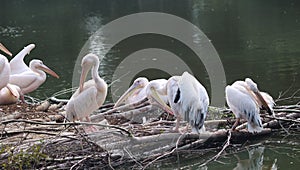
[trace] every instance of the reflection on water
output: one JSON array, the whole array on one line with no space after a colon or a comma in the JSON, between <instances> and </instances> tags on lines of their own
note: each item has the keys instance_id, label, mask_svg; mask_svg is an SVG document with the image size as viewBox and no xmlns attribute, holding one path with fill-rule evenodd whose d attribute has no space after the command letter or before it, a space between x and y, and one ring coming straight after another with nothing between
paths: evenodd
<instances>
[{"instance_id":1,"label":"reflection on water","mask_svg":"<svg viewBox=\"0 0 300 170\"><path fill-rule=\"evenodd\" d=\"M265 147L261 146L259 147L255 147L249 150L248 149L249 158L247 159L242 160L238 157L240 156L235 155L238 161L237 166L233 169L236 170L252 169L261 170L263 167L263 160L264 156L263 155Z\"/></svg>"}]
</instances>

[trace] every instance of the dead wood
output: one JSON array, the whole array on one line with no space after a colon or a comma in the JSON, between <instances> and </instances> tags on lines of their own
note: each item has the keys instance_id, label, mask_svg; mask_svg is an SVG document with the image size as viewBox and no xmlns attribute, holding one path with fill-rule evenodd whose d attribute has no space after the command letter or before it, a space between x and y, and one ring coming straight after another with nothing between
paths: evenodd
<instances>
[{"instance_id":1,"label":"dead wood","mask_svg":"<svg viewBox=\"0 0 300 170\"><path fill-rule=\"evenodd\" d=\"M264 128L262 132L253 134L246 131L246 122L242 120L240 125L236 131L229 131L235 120L230 110L223 108L218 108L210 107L210 120L205 121L206 133L196 134L186 133L182 134L173 132L173 128L175 124L175 117L156 109L148 103L140 104L138 108L135 106L114 108L112 102L103 106L91 116L92 123L86 122L70 122L62 123L65 117L56 110L47 109L42 111L35 111L36 105L21 104L8 106L1 108L0 140L1 142L0 164L10 166L7 162L8 159L17 161L22 158L28 160L30 165L34 161L35 168L44 169L50 168L59 169L83 169L88 167L113 168L119 167L126 164L132 166L134 165L140 169L146 168L150 166L155 162L165 157L171 156L180 151L187 150L206 150L210 148L218 149L218 154L204 162L203 165L216 160L223 155L224 151L230 149L230 146L263 139L274 132L280 130L291 133L293 129L298 129L300 124L300 105L275 106L275 117L261 114ZM90 126L92 125L98 127L99 131L87 134L82 130L81 126ZM56 105L64 102L58 99ZM183 121L181 124L182 128L187 123ZM22 168L26 169L25 163ZM155 111L157 115L153 117ZM147 113L141 116L141 113ZM51 98L50 102L54 103Z\"/></svg>"}]
</instances>

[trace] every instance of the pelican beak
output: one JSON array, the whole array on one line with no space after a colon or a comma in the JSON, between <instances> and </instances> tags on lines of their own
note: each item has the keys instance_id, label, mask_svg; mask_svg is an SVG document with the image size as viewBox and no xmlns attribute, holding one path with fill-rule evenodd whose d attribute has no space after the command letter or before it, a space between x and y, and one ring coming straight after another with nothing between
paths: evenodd
<instances>
[{"instance_id":1,"label":"pelican beak","mask_svg":"<svg viewBox=\"0 0 300 170\"><path fill-rule=\"evenodd\" d=\"M7 84L6 88L7 86L7 88L14 97L18 98L19 97L19 93L17 89L12 86L14 85L8 84Z\"/></svg>"},{"instance_id":2,"label":"pelican beak","mask_svg":"<svg viewBox=\"0 0 300 170\"><path fill-rule=\"evenodd\" d=\"M256 97L257 95L258 100L260 100L262 105L262 108L266 110L269 114L269 115L273 115L273 111L272 110L268 105L264 98L262 96L260 92L258 91L259 92L255 92Z\"/></svg>"},{"instance_id":3,"label":"pelican beak","mask_svg":"<svg viewBox=\"0 0 300 170\"><path fill-rule=\"evenodd\" d=\"M172 110L159 96L159 95L155 89L156 88L151 87L150 89L152 98L153 98L157 105L163 109L163 110L172 115L174 115L173 111Z\"/></svg>"},{"instance_id":4,"label":"pelican beak","mask_svg":"<svg viewBox=\"0 0 300 170\"><path fill-rule=\"evenodd\" d=\"M10 56L12 56L12 54L1 42L0 44L0 50L2 50L2 51Z\"/></svg>"},{"instance_id":5,"label":"pelican beak","mask_svg":"<svg viewBox=\"0 0 300 170\"><path fill-rule=\"evenodd\" d=\"M132 84L129 88L118 100L115 104L114 107L115 108L117 107L130 96L135 93L139 88L140 90L140 87L138 85L134 84Z\"/></svg>"},{"instance_id":6,"label":"pelican beak","mask_svg":"<svg viewBox=\"0 0 300 170\"><path fill-rule=\"evenodd\" d=\"M87 67L82 67L82 70L80 79L79 88L79 92L82 92L83 90L84 83L86 79L89 69L85 68Z\"/></svg>"},{"instance_id":7,"label":"pelican beak","mask_svg":"<svg viewBox=\"0 0 300 170\"><path fill-rule=\"evenodd\" d=\"M42 70L54 77L57 78L59 78L59 76L52 70L45 65L41 65L40 68Z\"/></svg>"}]
</instances>

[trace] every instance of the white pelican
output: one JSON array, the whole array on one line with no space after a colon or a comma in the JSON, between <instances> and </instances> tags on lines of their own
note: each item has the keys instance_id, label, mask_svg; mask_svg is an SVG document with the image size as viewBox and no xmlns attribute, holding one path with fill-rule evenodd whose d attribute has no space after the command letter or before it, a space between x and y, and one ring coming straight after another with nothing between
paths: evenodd
<instances>
[{"instance_id":1,"label":"white pelican","mask_svg":"<svg viewBox=\"0 0 300 170\"><path fill-rule=\"evenodd\" d=\"M10 73L10 66L6 57L0 54L0 94L0 105L5 104L9 104L16 103L21 96L22 100L23 101L24 101L23 94L18 86L10 84L7 83L9 83Z\"/></svg>"},{"instance_id":2,"label":"white pelican","mask_svg":"<svg viewBox=\"0 0 300 170\"><path fill-rule=\"evenodd\" d=\"M3 88L9 83L10 69L9 63L6 57L0 54L0 91Z\"/></svg>"},{"instance_id":3,"label":"white pelican","mask_svg":"<svg viewBox=\"0 0 300 170\"><path fill-rule=\"evenodd\" d=\"M104 102L107 95L107 84L103 79L99 77L98 72L99 64L99 60L97 56L93 54L87 54L82 60L81 64L82 70L81 74L79 87L76 91L72 96L66 106L66 118L70 121L81 120L82 121L84 117L90 123L90 117L89 119L90 114L101 106ZM91 68L92 79L86 82L84 82L88 73Z\"/></svg>"},{"instance_id":4,"label":"white pelican","mask_svg":"<svg viewBox=\"0 0 300 170\"><path fill-rule=\"evenodd\" d=\"M12 56L12 54L1 42L0 44L0 50L2 50L2 51L10 56Z\"/></svg>"},{"instance_id":5,"label":"white pelican","mask_svg":"<svg viewBox=\"0 0 300 170\"><path fill-rule=\"evenodd\" d=\"M225 90L226 94L226 100L228 105L234 114L235 114L236 120L232 128L234 130L238 124L241 118L248 120L248 131L252 133L259 132L263 130L261 119L259 114L260 112L260 108L264 108L270 115L274 114L272 108L274 104L273 98L269 94L260 92L257 87L257 84L253 82L250 78L246 78L245 81L237 81L232 84L227 86Z\"/></svg>"},{"instance_id":6,"label":"white pelican","mask_svg":"<svg viewBox=\"0 0 300 170\"><path fill-rule=\"evenodd\" d=\"M167 94L169 103L173 112L177 118L176 126L175 130L178 132L180 119L182 118L188 122L191 125L193 133L200 133L199 130L203 127L206 116L208 109L209 102L209 98L205 88L200 84L198 80L187 72L183 72L182 76L174 76L169 79L166 85L162 91ZM156 94L155 93L157 89L156 87L150 85L149 89L152 89L152 94ZM163 101L158 98L158 95L152 95L158 103ZM163 103L160 105L163 106Z\"/></svg>"},{"instance_id":7,"label":"white pelican","mask_svg":"<svg viewBox=\"0 0 300 170\"><path fill-rule=\"evenodd\" d=\"M24 94L26 94L35 90L42 84L45 82L46 78L46 72L51 75L57 78L59 78L59 76L53 71L45 65L43 63L41 60L33 59L29 64L29 68L30 70L17 74L11 74L10 77L10 81L8 81L12 84L14 84L20 87Z\"/></svg>"},{"instance_id":8,"label":"white pelican","mask_svg":"<svg viewBox=\"0 0 300 170\"><path fill-rule=\"evenodd\" d=\"M144 99L148 96L149 96L149 93L146 92L146 90L149 84L153 83L157 85L155 86L159 89L165 86L167 82L167 80L165 79L158 79L149 81L147 78L143 77L138 77L129 88L118 100L115 104L114 107L116 107L120 105L124 100L126 104L130 104L138 102ZM167 96L159 92L160 98L162 98L165 103L167 103Z\"/></svg>"}]
</instances>

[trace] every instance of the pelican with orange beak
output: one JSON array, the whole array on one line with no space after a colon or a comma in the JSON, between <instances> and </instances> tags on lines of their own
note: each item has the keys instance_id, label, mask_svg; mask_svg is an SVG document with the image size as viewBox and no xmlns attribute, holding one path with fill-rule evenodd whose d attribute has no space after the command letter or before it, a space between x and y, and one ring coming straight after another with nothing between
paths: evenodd
<instances>
[{"instance_id":1,"label":"pelican with orange beak","mask_svg":"<svg viewBox=\"0 0 300 170\"><path fill-rule=\"evenodd\" d=\"M14 74L10 75L10 79L9 83L19 86L23 92L25 94L29 93L37 89L40 85L44 83L46 79L46 72L56 78L59 78L59 76L53 71L45 65L43 63L41 60L34 59L30 62L29 67L30 70L18 74Z\"/></svg>"},{"instance_id":2,"label":"pelican with orange beak","mask_svg":"<svg viewBox=\"0 0 300 170\"><path fill-rule=\"evenodd\" d=\"M33 44L31 44L27 46L16 55L10 62L11 74L9 83L19 86L23 92L25 94L29 93L37 89L40 85L44 83L46 79L46 73L50 74L51 75L56 78L60 77L52 70L45 65L43 63L41 60L34 59L30 61L29 66L29 67L25 64L23 60L26 55L30 53L30 51L36 46Z\"/></svg>"}]
</instances>

